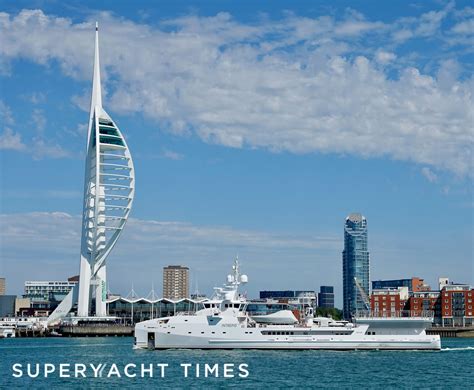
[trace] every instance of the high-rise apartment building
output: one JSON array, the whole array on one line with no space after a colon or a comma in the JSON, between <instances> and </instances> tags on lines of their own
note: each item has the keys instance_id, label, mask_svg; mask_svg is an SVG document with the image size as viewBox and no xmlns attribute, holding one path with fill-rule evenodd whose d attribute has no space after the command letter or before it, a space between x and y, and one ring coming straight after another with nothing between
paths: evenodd
<instances>
[{"instance_id":1,"label":"high-rise apartment building","mask_svg":"<svg viewBox=\"0 0 474 390\"><path fill-rule=\"evenodd\" d=\"M369 292L369 260L368 243L367 222L366 218L359 213L352 213L346 218L344 228L343 272L343 312L344 318L349 319L357 312L370 310Z\"/></svg>"},{"instance_id":2,"label":"high-rise apartment building","mask_svg":"<svg viewBox=\"0 0 474 390\"><path fill-rule=\"evenodd\" d=\"M163 298L172 299L180 299L189 297L189 268L184 266L176 265L171 265L163 268Z\"/></svg>"}]
</instances>

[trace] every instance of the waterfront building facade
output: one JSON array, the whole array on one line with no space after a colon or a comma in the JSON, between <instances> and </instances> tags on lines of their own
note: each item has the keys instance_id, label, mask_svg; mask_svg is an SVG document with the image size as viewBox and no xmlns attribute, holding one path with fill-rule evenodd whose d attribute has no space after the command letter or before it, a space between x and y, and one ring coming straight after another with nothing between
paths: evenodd
<instances>
[{"instance_id":1,"label":"waterfront building facade","mask_svg":"<svg viewBox=\"0 0 474 390\"><path fill-rule=\"evenodd\" d=\"M470 326L474 325L474 289L472 286L461 284L449 284L444 287L441 292L440 297L441 321L441 326Z\"/></svg>"},{"instance_id":2,"label":"waterfront building facade","mask_svg":"<svg viewBox=\"0 0 474 390\"><path fill-rule=\"evenodd\" d=\"M332 286L320 286L320 291L318 294L318 307L325 308L334 308L334 287Z\"/></svg>"},{"instance_id":3,"label":"waterfront building facade","mask_svg":"<svg viewBox=\"0 0 474 390\"><path fill-rule=\"evenodd\" d=\"M369 286L370 275L368 243L368 237L367 222L366 218L359 213L352 213L346 218L344 228L343 272L343 314L345 319L351 319L352 315L358 312L368 311L370 309L369 294L370 293Z\"/></svg>"},{"instance_id":4,"label":"waterfront building facade","mask_svg":"<svg viewBox=\"0 0 474 390\"><path fill-rule=\"evenodd\" d=\"M25 281L24 286L24 292L23 297L28 298L32 300L42 300L46 301L50 298L51 294L63 295L63 297L67 295L71 289L77 285L77 281Z\"/></svg>"},{"instance_id":5,"label":"waterfront building facade","mask_svg":"<svg viewBox=\"0 0 474 390\"><path fill-rule=\"evenodd\" d=\"M372 281L372 289L375 290L390 288L407 287L410 292L429 291L431 289L429 285L425 284L424 279L417 277L411 277L413 278L400 279L382 280Z\"/></svg>"},{"instance_id":6,"label":"waterfront building facade","mask_svg":"<svg viewBox=\"0 0 474 390\"><path fill-rule=\"evenodd\" d=\"M6 291L6 279L4 278L0 278L0 296L3 295L5 295Z\"/></svg>"},{"instance_id":7,"label":"waterfront building facade","mask_svg":"<svg viewBox=\"0 0 474 390\"><path fill-rule=\"evenodd\" d=\"M78 282L70 279L67 281L25 281L24 286L24 291L23 298L29 299L29 307L23 305L20 309L22 313L36 316L39 315L46 316L56 309L66 296L75 288L77 288Z\"/></svg>"},{"instance_id":8,"label":"waterfront building facade","mask_svg":"<svg viewBox=\"0 0 474 390\"><path fill-rule=\"evenodd\" d=\"M432 313L434 318L434 322L438 324L441 322L440 299L440 291L418 291L416 292L412 292L406 305L406 310L408 310L411 316L420 316L426 313Z\"/></svg>"},{"instance_id":9,"label":"waterfront building facade","mask_svg":"<svg viewBox=\"0 0 474 390\"><path fill-rule=\"evenodd\" d=\"M395 317L403 315L409 316L409 312L405 312L405 307L409 297L409 292L408 287L404 286L403 287L378 289L373 290L370 296L371 311L373 315L383 317Z\"/></svg>"},{"instance_id":10,"label":"waterfront building facade","mask_svg":"<svg viewBox=\"0 0 474 390\"><path fill-rule=\"evenodd\" d=\"M121 319L126 323L135 323L155 318L172 316L180 312L193 312L203 308L201 303L208 299L191 299L187 298L175 300L163 298L157 299L150 299L137 297L132 299L118 296L107 300L109 315L117 317Z\"/></svg>"},{"instance_id":11,"label":"waterfront building facade","mask_svg":"<svg viewBox=\"0 0 474 390\"><path fill-rule=\"evenodd\" d=\"M175 300L187 298L189 297L189 268L184 266L178 265L171 265L163 268L163 297L167 299L173 299Z\"/></svg>"}]
</instances>

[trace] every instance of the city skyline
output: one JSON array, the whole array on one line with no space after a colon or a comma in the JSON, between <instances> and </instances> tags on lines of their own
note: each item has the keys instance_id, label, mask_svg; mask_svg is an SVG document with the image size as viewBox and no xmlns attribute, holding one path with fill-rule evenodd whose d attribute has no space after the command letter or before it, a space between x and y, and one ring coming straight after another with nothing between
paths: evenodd
<instances>
[{"instance_id":1,"label":"city skyline","mask_svg":"<svg viewBox=\"0 0 474 390\"><path fill-rule=\"evenodd\" d=\"M210 292L237 253L249 278L248 292L277 289L315 289L320 285L335 285L336 306L342 306L341 252L343 248L342 222L347 214L357 209L371 221L371 280L420 276L430 284L445 274L455 281L473 284L472 222L472 125L472 98L468 92L472 83L472 58L467 27L473 13L467 2L455 2L427 2L415 7L408 2L376 8L366 4L341 2L329 7L297 1L288 12L279 4L270 9L257 5L240 6L211 3L191 9L167 4L158 12L119 4L113 13L86 2L86 7L74 9L46 3L42 9L28 10L24 2L0 3L2 11L0 63L2 89L0 141L2 162L0 275L7 278L9 292L21 294L23 281L32 278L60 281L78 273L77 261L80 238L83 165L91 71L90 31L97 19L101 26L104 92L114 119L125 132L134 157L140 188L128 226L111 256L110 291L126 294L133 283L145 296L153 281L159 286L161 268L168 263L189 265L192 291Z\"/></svg>"}]
</instances>

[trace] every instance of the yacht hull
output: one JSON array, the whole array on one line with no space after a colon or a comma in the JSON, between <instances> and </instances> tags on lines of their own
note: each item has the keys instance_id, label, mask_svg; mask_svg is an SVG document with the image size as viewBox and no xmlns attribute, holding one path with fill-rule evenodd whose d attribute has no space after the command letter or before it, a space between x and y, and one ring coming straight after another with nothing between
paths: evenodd
<instances>
[{"instance_id":1,"label":"yacht hull","mask_svg":"<svg viewBox=\"0 0 474 390\"><path fill-rule=\"evenodd\" d=\"M259 334L258 329L253 328L254 335L242 332L230 332L224 337L184 334L171 334L160 332L141 333L137 329L135 348L156 349L256 349L307 350L441 350L441 344L439 336L422 334L414 335L389 335L371 336L365 335L329 336L292 336L270 337Z\"/></svg>"}]
</instances>

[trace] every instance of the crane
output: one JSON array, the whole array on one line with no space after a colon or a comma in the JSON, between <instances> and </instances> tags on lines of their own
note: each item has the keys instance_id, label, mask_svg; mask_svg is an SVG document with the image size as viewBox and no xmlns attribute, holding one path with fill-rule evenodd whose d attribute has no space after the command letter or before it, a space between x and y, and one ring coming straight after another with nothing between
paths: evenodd
<instances>
[{"instance_id":1,"label":"crane","mask_svg":"<svg viewBox=\"0 0 474 390\"><path fill-rule=\"evenodd\" d=\"M357 288L364 304L365 308L370 312L370 300L366 293L360 284L356 277L354 277L354 281Z\"/></svg>"}]
</instances>

